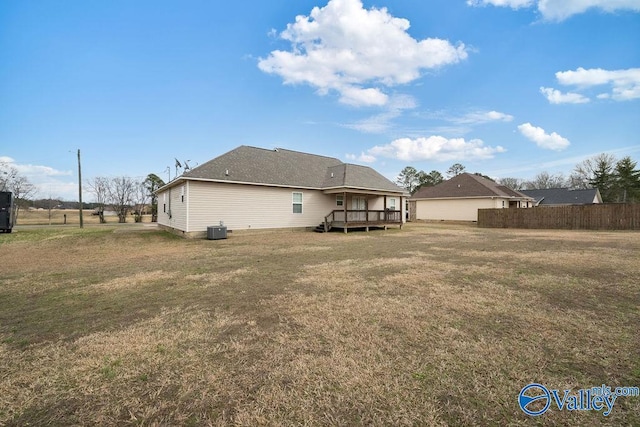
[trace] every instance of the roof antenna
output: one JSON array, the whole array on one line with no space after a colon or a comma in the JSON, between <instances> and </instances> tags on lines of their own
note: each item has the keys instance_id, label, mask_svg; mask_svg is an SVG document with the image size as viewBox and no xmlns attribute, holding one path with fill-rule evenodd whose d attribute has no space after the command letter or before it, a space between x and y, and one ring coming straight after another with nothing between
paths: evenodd
<instances>
[{"instance_id":1,"label":"roof antenna","mask_svg":"<svg viewBox=\"0 0 640 427\"><path fill-rule=\"evenodd\" d=\"M175 160L176 178L178 175L178 168L182 168L182 165L177 158L174 158Z\"/></svg>"},{"instance_id":2,"label":"roof antenna","mask_svg":"<svg viewBox=\"0 0 640 427\"><path fill-rule=\"evenodd\" d=\"M274 150L275 152L279 152L279 151L278 147L275 147Z\"/></svg>"},{"instance_id":3,"label":"roof antenna","mask_svg":"<svg viewBox=\"0 0 640 427\"><path fill-rule=\"evenodd\" d=\"M187 172L192 169L191 168L190 165L187 163L191 160L185 160L184 162L183 160L184 166L184 171Z\"/></svg>"}]
</instances>

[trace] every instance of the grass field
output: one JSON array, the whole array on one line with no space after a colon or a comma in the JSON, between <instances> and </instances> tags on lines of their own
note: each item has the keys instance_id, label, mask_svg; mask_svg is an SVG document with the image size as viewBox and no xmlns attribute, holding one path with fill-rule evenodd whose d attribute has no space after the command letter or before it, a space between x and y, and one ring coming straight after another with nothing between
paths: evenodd
<instances>
[{"instance_id":1,"label":"grass field","mask_svg":"<svg viewBox=\"0 0 640 427\"><path fill-rule=\"evenodd\" d=\"M184 240L162 232L113 227L22 229L0 237L0 425L536 425L640 425L640 397L618 397L611 415L553 409L533 419L518 408L518 392L532 381L563 390L600 386L640 386L640 233L508 230L446 225L411 225L400 230L319 234L308 232L233 234L224 241Z\"/></svg>"}]
</instances>

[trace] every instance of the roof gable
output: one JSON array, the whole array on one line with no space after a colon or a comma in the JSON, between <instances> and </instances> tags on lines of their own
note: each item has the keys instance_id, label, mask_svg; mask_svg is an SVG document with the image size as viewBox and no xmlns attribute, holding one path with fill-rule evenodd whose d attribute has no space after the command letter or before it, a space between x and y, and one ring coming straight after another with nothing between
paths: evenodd
<instances>
[{"instance_id":1,"label":"roof gable","mask_svg":"<svg viewBox=\"0 0 640 427\"><path fill-rule=\"evenodd\" d=\"M271 150L247 146L240 146L185 173L180 177L186 179L196 179L279 186L320 189L346 187L403 193L403 189L399 187L370 167L346 164L335 158L282 149Z\"/></svg>"},{"instance_id":2,"label":"roof gable","mask_svg":"<svg viewBox=\"0 0 640 427\"><path fill-rule=\"evenodd\" d=\"M528 199L529 197L519 192L498 184L481 176L467 173L462 173L437 185L428 187L424 187L417 191L412 197L412 199L460 198L496 197L509 198L523 198Z\"/></svg>"}]
</instances>

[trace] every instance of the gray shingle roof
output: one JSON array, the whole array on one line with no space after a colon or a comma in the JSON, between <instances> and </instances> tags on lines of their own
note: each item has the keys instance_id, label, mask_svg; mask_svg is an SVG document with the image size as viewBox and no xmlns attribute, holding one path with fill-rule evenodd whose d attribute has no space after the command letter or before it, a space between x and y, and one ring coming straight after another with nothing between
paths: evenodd
<instances>
[{"instance_id":1,"label":"gray shingle roof","mask_svg":"<svg viewBox=\"0 0 640 427\"><path fill-rule=\"evenodd\" d=\"M561 205L584 204L592 204L597 194L597 189L577 189L573 190L568 188L556 188L554 189L545 189L523 190L521 192L535 199L536 203L540 205Z\"/></svg>"},{"instance_id":2,"label":"gray shingle roof","mask_svg":"<svg viewBox=\"0 0 640 427\"><path fill-rule=\"evenodd\" d=\"M491 197L520 198L529 199L529 197L519 192L498 184L479 175L463 173L452 178L437 185L429 187L424 187L417 191L411 198L416 199L451 198L480 197Z\"/></svg>"},{"instance_id":3,"label":"gray shingle roof","mask_svg":"<svg viewBox=\"0 0 640 427\"><path fill-rule=\"evenodd\" d=\"M399 187L370 167L346 164L335 158L282 149L271 150L247 146L240 146L185 173L180 177L187 179L197 179L292 187L322 189L346 187L404 193L403 189Z\"/></svg>"}]
</instances>

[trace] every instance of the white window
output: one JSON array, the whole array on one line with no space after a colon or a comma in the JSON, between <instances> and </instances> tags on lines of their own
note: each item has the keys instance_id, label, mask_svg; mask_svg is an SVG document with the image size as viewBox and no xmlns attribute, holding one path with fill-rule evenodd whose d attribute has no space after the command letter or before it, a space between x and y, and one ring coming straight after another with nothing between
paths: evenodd
<instances>
[{"instance_id":1,"label":"white window","mask_svg":"<svg viewBox=\"0 0 640 427\"><path fill-rule=\"evenodd\" d=\"M389 209L394 210L396 210L396 199L394 198L390 198L389 201Z\"/></svg>"},{"instance_id":2,"label":"white window","mask_svg":"<svg viewBox=\"0 0 640 427\"><path fill-rule=\"evenodd\" d=\"M184 184L182 187L181 185L181 201L184 202L185 188Z\"/></svg>"},{"instance_id":3,"label":"white window","mask_svg":"<svg viewBox=\"0 0 640 427\"><path fill-rule=\"evenodd\" d=\"M301 192L294 192L293 191L292 196L293 214L301 214L302 212L303 198L303 193Z\"/></svg>"},{"instance_id":4,"label":"white window","mask_svg":"<svg viewBox=\"0 0 640 427\"><path fill-rule=\"evenodd\" d=\"M344 195L336 195L336 206L340 206L340 207L344 206Z\"/></svg>"}]
</instances>

